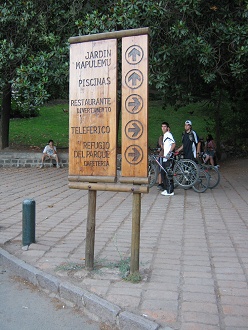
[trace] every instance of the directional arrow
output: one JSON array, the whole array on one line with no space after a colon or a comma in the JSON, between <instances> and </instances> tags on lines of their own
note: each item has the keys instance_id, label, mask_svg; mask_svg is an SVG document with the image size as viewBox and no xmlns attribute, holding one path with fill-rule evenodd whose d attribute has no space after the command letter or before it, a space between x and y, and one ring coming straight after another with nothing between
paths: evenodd
<instances>
[{"instance_id":1,"label":"directional arrow","mask_svg":"<svg viewBox=\"0 0 248 330\"><path fill-rule=\"evenodd\" d=\"M141 56L141 53L138 49L134 48L128 53L128 57L132 57L132 61L135 62L136 62L136 56Z\"/></svg>"},{"instance_id":2,"label":"directional arrow","mask_svg":"<svg viewBox=\"0 0 248 330\"><path fill-rule=\"evenodd\" d=\"M133 152L129 153L128 154L129 157L133 157L132 162L133 162L137 161L140 156L140 152L134 147L133 149L132 147Z\"/></svg>"},{"instance_id":3,"label":"directional arrow","mask_svg":"<svg viewBox=\"0 0 248 330\"><path fill-rule=\"evenodd\" d=\"M133 107L132 111L134 112L134 111L138 110L139 107L141 103L140 102L138 98L136 97L134 97L132 98L133 102L128 102L128 106L131 107Z\"/></svg>"},{"instance_id":4,"label":"directional arrow","mask_svg":"<svg viewBox=\"0 0 248 330\"><path fill-rule=\"evenodd\" d=\"M128 81L132 80L132 85L135 86L136 86L136 84L137 80L141 81L141 77L135 72L133 73L132 74L128 79Z\"/></svg>"},{"instance_id":5,"label":"directional arrow","mask_svg":"<svg viewBox=\"0 0 248 330\"><path fill-rule=\"evenodd\" d=\"M132 137L136 137L139 133L141 129L140 128L135 122L133 124L132 122L133 128L131 127L132 128L128 128L128 132L133 132L133 133Z\"/></svg>"}]
</instances>

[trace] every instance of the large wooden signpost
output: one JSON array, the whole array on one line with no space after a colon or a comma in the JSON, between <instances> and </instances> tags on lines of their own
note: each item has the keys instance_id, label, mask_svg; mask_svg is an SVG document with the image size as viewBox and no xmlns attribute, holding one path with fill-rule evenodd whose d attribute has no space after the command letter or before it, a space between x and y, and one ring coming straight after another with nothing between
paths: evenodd
<instances>
[{"instance_id":1,"label":"large wooden signpost","mask_svg":"<svg viewBox=\"0 0 248 330\"><path fill-rule=\"evenodd\" d=\"M117 39L110 39L112 40L96 41L72 44L70 50L70 123L69 176L105 176L106 181L113 181L116 176L116 136L117 132L116 113L117 79L117 65L116 61L117 53Z\"/></svg>"},{"instance_id":2,"label":"large wooden signpost","mask_svg":"<svg viewBox=\"0 0 248 330\"><path fill-rule=\"evenodd\" d=\"M148 28L129 30L70 38L70 88L69 107L70 111L69 122L69 188L84 189L89 190L85 259L86 268L92 269L94 262L95 218L96 208L96 194L97 190L128 192L133 192L132 240L130 269L132 273L139 270L140 221L141 201L141 193L148 193L147 165L147 114L148 92ZM117 182L117 100L117 41L122 37L122 159L121 179Z\"/></svg>"}]
</instances>

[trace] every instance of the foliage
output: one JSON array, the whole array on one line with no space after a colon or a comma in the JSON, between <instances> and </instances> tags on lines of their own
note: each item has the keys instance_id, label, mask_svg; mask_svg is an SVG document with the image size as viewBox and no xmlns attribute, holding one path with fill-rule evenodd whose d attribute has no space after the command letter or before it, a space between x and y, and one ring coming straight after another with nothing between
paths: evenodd
<instances>
[{"instance_id":1,"label":"foliage","mask_svg":"<svg viewBox=\"0 0 248 330\"><path fill-rule=\"evenodd\" d=\"M17 0L15 1L6 1L0 4L0 86L2 87L7 83L12 83L12 90L16 106L20 108L20 113L33 114L49 98L54 98L61 97L68 93L68 69L69 65L68 56L68 45L67 41L73 30L76 11L75 5L80 10L83 6L84 1L73 1L65 0L60 3L49 0L44 2L40 0L32 1L25 1Z\"/></svg>"},{"instance_id":2,"label":"foliage","mask_svg":"<svg viewBox=\"0 0 248 330\"><path fill-rule=\"evenodd\" d=\"M233 82L240 83L248 73L244 68L247 61L247 51L243 50L243 56L240 56L240 49L247 49L247 17L248 13L245 4L241 5L241 1L215 1L213 6L209 1L185 1L175 1L175 9L171 10L170 24L163 27L163 31L166 35L166 37L161 36L165 42L158 45L158 52L159 56L154 55L155 67L157 67L154 73L167 70L170 74L170 79L166 81L162 82L157 74L157 82L165 89L165 93L168 95L167 100L177 98L179 102L186 102L199 99L211 99L216 87L223 89L229 89Z\"/></svg>"},{"instance_id":3,"label":"foliage","mask_svg":"<svg viewBox=\"0 0 248 330\"><path fill-rule=\"evenodd\" d=\"M138 271L134 272L133 274L129 274L129 275L125 277L125 280L130 282L133 283L139 283L142 279L142 277Z\"/></svg>"},{"instance_id":4,"label":"foliage","mask_svg":"<svg viewBox=\"0 0 248 330\"><path fill-rule=\"evenodd\" d=\"M235 116L239 116L239 120L243 119L248 120L248 116L245 111L246 105L236 102L237 98L242 99L240 90L248 90L248 5L247 1L236 0L232 1L226 0L205 1L193 0L178 0L170 1L166 0L148 1L118 0L116 1L108 1L107 5L86 15L84 20L77 21L78 30L84 34L115 30L135 28L149 26L151 31L150 46L150 80L151 90L158 90L166 105L171 104L177 107L195 102L204 101L208 102L213 111L209 112L209 116L214 118L216 123L216 135L223 131L223 114L219 113L220 103L227 98L232 103L235 110ZM225 94L225 98L219 96Z\"/></svg>"},{"instance_id":5,"label":"foliage","mask_svg":"<svg viewBox=\"0 0 248 330\"><path fill-rule=\"evenodd\" d=\"M213 1L189 0L97 0L74 1L64 0L59 2L51 1L11 0L0 3L0 88L8 82L12 82L12 89L16 105L28 116L35 113L46 100L66 96L68 89L68 40L70 36L144 27L150 27L150 69L149 80L151 93L157 90L165 105L171 104L177 108L193 102L208 102L209 106L208 116L215 120L217 136L224 131L224 125L229 117L231 123L234 118L238 130L243 129L242 135L245 135L246 127L242 124L248 120L247 104L246 99L248 84L248 0L217 0ZM225 112L221 111L226 101L231 104L230 116L225 117Z\"/></svg>"},{"instance_id":6,"label":"foliage","mask_svg":"<svg viewBox=\"0 0 248 330\"><path fill-rule=\"evenodd\" d=\"M148 26L151 30L151 52L150 56L151 64L150 84L163 92L166 101L190 102L195 99L210 98L216 84L225 89L230 88L234 82L240 84L248 74L247 64L248 56L248 42L247 38L248 30L247 20L248 16L248 2L237 0L231 1L227 0L221 1L178 0L170 1L166 0L148 1L118 0L116 1L108 1L105 6L86 14L84 18L76 21L80 33L86 34L125 29L130 29Z\"/></svg>"}]
</instances>

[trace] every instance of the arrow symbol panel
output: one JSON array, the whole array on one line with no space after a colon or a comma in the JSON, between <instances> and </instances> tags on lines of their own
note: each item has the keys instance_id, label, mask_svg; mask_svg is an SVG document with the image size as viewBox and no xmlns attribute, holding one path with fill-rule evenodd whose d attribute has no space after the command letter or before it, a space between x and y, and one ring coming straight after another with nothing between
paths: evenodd
<instances>
[{"instance_id":1,"label":"arrow symbol panel","mask_svg":"<svg viewBox=\"0 0 248 330\"><path fill-rule=\"evenodd\" d=\"M137 139L142 135L143 131L143 126L141 122L135 120L131 120L133 121L128 122L125 128L125 133L128 138L133 139Z\"/></svg>"},{"instance_id":2,"label":"arrow symbol panel","mask_svg":"<svg viewBox=\"0 0 248 330\"><path fill-rule=\"evenodd\" d=\"M142 85L143 81L143 75L141 71L136 69L129 71L127 75L126 76L126 84L129 88L136 89L140 87Z\"/></svg>"}]
</instances>

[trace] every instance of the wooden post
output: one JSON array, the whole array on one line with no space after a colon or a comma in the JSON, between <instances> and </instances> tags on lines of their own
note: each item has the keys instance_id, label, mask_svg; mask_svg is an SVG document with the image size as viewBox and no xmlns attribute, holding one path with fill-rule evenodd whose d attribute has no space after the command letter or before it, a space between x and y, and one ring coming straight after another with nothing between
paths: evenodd
<instances>
[{"instance_id":1,"label":"wooden post","mask_svg":"<svg viewBox=\"0 0 248 330\"><path fill-rule=\"evenodd\" d=\"M87 225L86 237L85 256L85 266L87 270L92 270L94 266L94 252L95 232L95 228L96 208L96 194L97 192L93 190L91 192L91 189L88 193L88 204Z\"/></svg>"},{"instance_id":2,"label":"wooden post","mask_svg":"<svg viewBox=\"0 0 248 330\"><path fill-rule=\"evenodd\" d=\"M132 233L131 252L130 273L132 274L139 271L139 259L140 239L140 224L141 204L141 194L139 193L133 193L133 199L132 220Z\"/></svg>"}]
</instances>

